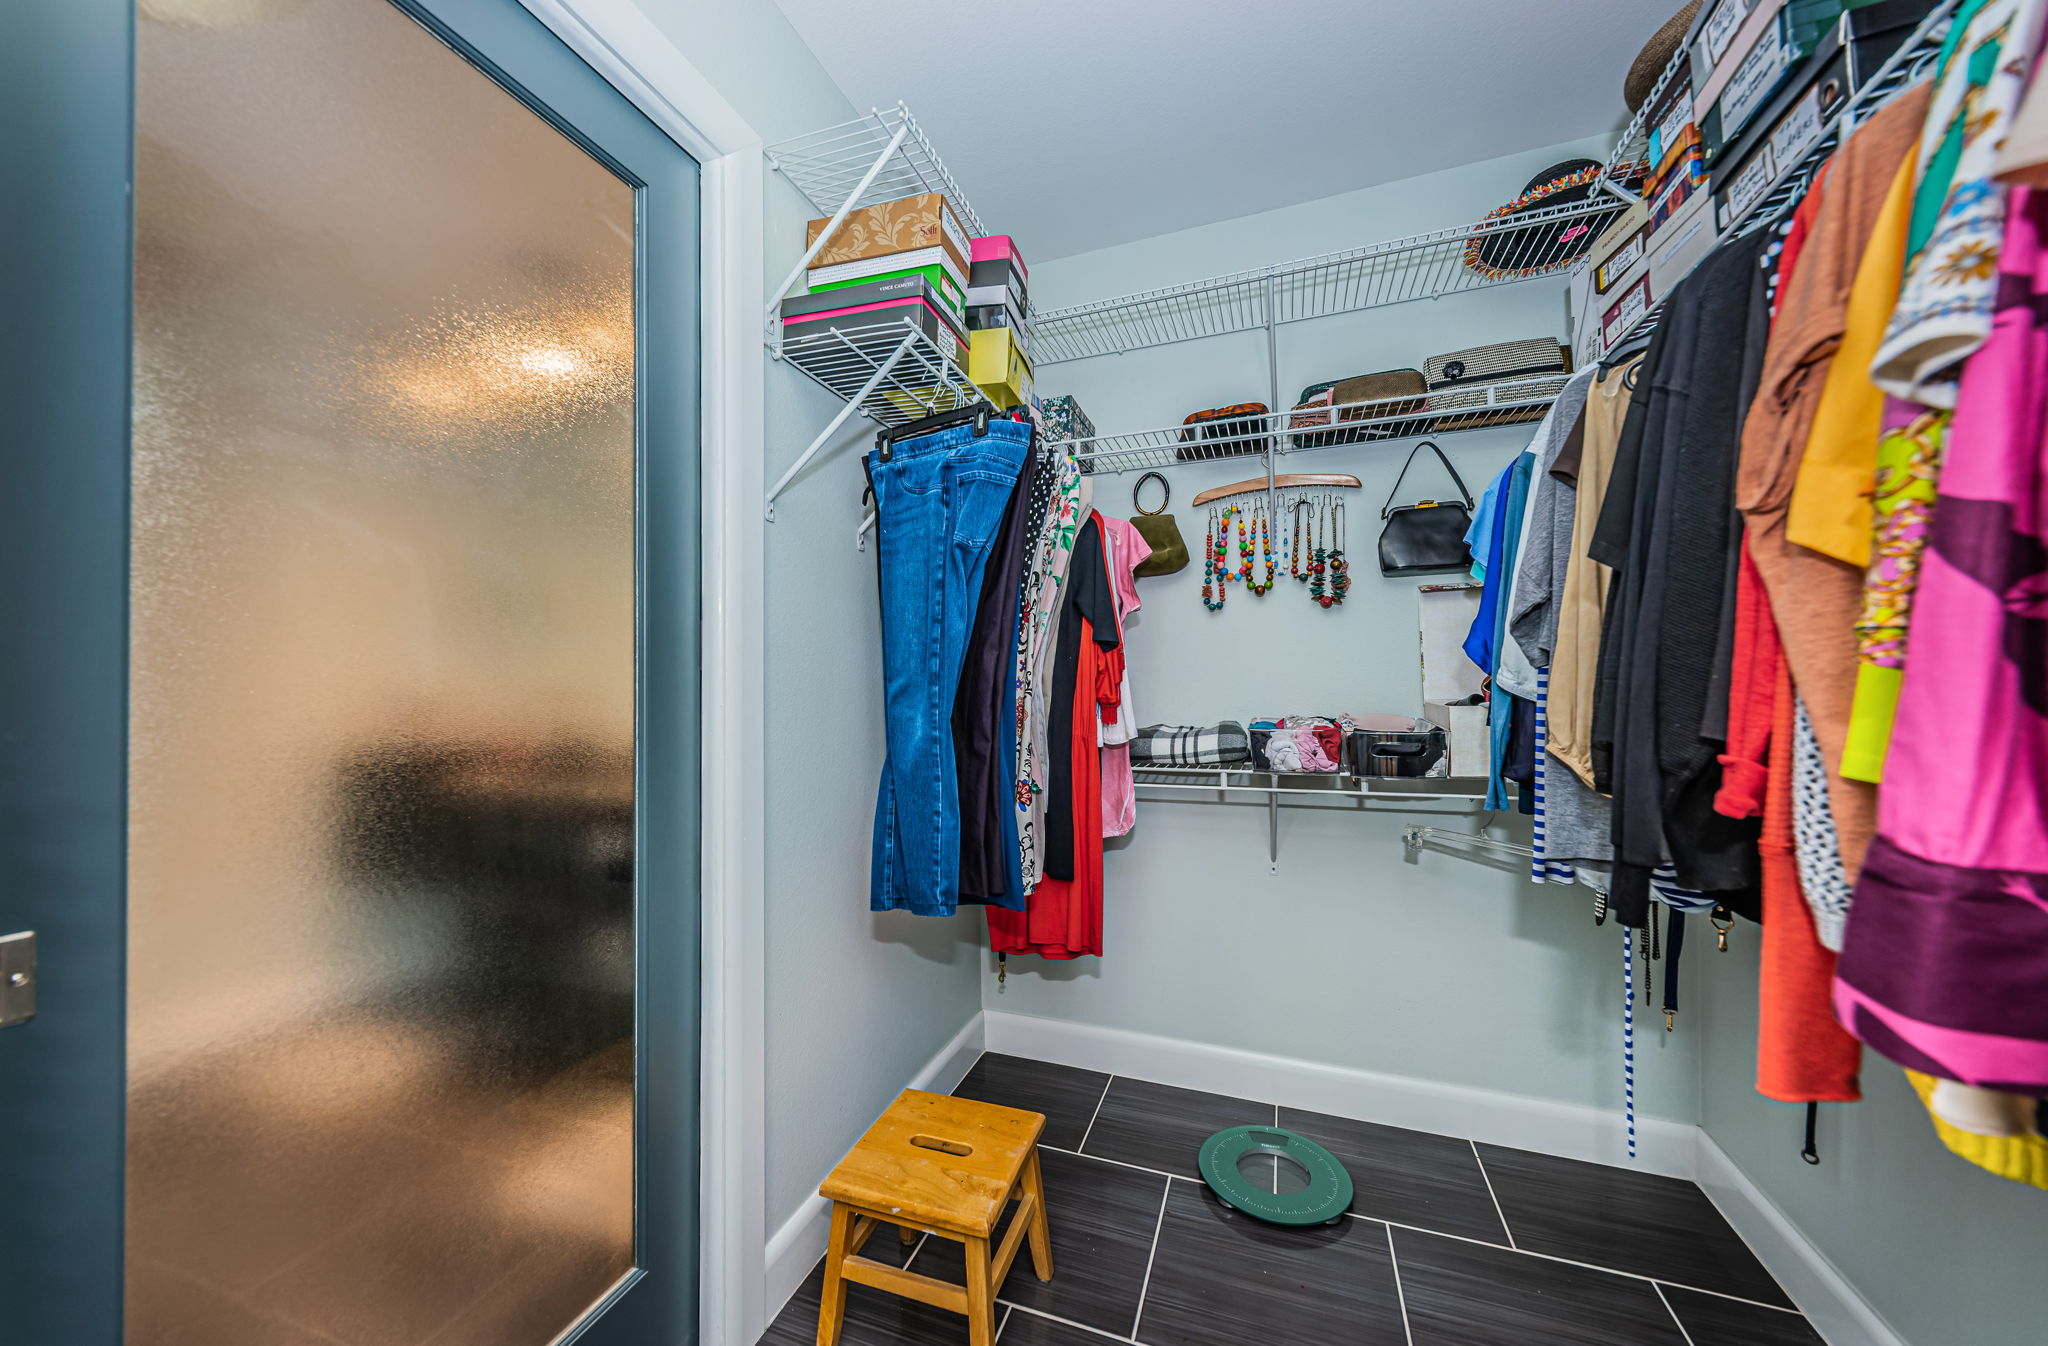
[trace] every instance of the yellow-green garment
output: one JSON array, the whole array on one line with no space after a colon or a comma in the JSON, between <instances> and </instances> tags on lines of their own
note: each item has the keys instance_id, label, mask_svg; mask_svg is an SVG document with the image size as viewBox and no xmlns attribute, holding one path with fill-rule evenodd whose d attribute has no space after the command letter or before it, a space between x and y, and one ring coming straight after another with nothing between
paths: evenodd
<instances>
[{"instance_id":1,"label":"yellow-green garment","mask_svg":"<svg viewBox=\"0 0 2048 1346\"><path fill-rule=\"evenodd\" d=\"M1911 1070L1904 1072L1929 1113L1930 1119L1941 1142L1958 1157L2000 1177L2048 1191L2048 1138L2038 1134L1987 1135L1954 1126L1936 1110L1935 1092L1943 1081Z\"/></svg>"},{"instance_id":2,"label":"yellow-green garment","mask_svg":"<svg viewBox=\"0 0 2048 1346\"><path fill-rule=\"evenodd\" d=\"M1792 543L1863 568L1869 564L1873 530L1872 491L1886 396L1870 379L1871 364L1897 302L1905 260L1915 184L1915 166L1910 157L1901 164L1883 204L1850 291L1843 334L1831 364L1800 465L1787 514L1786 537Z\"/></svg>"},{"instance_id":3,"label":"yellow-green garment","mask_svg":"<svg viewBox=\"0 0 2048 1346\"><path fill-rule=\"evenodd\" d=\"M1840 769L1845 778L1880 783L1902 682L1908 626L1938 480L1942 451L1953 412L1934 411L1921 414L1906 426L1886 432L1879 444L1874 501L1876 524L1873 549L1866 576L1863 609L1857 624L1858 670L1848 734Z\"/></svg>"}]
</instances>

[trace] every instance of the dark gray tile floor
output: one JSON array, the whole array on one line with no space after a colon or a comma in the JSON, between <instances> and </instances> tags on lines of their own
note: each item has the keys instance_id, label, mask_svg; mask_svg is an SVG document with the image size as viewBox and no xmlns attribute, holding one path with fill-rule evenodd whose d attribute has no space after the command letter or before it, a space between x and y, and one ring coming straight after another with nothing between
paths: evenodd
<instances>
[{"instance_id":1,"label":"dark gray tile floor","mask_svg":"<svg viewBox=\"0 0 2048 1346\"><path fill-rule=\"evenodd\" d=\"M1098 1346L1106 1339L1156 1346L1236 1346L1244 1342L1345 1343L1349 1346L1689 1346L1825 1346L1699 1189L1692 1183L1074 1069L990 1053L963 1080L959 1094L1046 1113L1044 1169L1054 1248L1055 1279L1040 1284L1022 1255L1003 1289L998 1346ZM1196 1178L1194 1158L1201 1139L1226 1126L1275 1123L1327 1146L1351 1171L1358 1196L1343 1224L1300 1231L1268 1226L1222 1206ZM844 1346L966 1346L966 1324L958 1316L850 1285ZM805 1346L814 1341L821 1270L815 1270L766 1335L761 1346ZM911 1269L961 1282L959 1245L930 1236L910 1252ZM904 1253L884 1229L866 1252L896 1262Z\"/></svg>"},{"instance_id":2,"label":"dark gray tile floor","mask_svg":"<svg viewBox=\"0 0 2048 1346\"><path fill-rule=\"evenodd\" d=\"M983 1054L954 1093L958 1096L1043 1113L1047 1120L1040 1142L1049 1147L1078 1152L1112 1077L1108 1075L994 1053Z\"/></svg>"},{"instance_id":3,"label":"dark gray tile floor","mask_svg":"<svg viewBox=\"0 0 2048 1346\"><path fill-rule=\"evenodd\" d=\"M1482 1144L1477 1149L1517 1248L1790 1308L1787 1297L1697 1185L1683 1180Z\"/></svg>"}]
</instances>

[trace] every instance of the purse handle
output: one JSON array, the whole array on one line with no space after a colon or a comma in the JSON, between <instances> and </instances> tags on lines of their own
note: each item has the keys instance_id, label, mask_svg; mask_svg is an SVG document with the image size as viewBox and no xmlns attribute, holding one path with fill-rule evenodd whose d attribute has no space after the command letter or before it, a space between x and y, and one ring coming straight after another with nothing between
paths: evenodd
<instances>
[{"instance_id":1,"label":"purse handle","mask_svg":"<svg viewBox=\"0 0 2048 1346\"><path fill-rule=\"evenodd\" d=\"M1431 441L1424 440L1415 446L1397 478L1382 511L1383 522L1390 517L1394 507L1394 503L1406 474L1418 453L1426 447L1436 455L1456 485L1464 505L1468 512L1474 507L1474 503L1464 482L1441 449Z\"/></svg>"}]
</instances>

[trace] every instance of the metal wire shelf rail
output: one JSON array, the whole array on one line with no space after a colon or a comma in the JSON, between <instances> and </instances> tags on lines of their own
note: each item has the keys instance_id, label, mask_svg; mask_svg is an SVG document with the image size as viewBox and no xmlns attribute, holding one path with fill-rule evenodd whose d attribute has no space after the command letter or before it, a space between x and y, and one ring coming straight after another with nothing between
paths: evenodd
<instances>
[{"instance_id":1,"label":"metal wire shelf rail","mask_svg":"<svg viewBox=\"0 0 2048 1346\"><path fill-rule=\"evenodd\" d=\"M1041 313L1033 323L1038 366L1269 327L1341 313L1427 299L1562 273L1567 263L1557 260L1559 249L1587 233L1596 234L1626 203L1604 196L1376 244Z\"/></svg>"},{"instance_id":2,"label":"metal wire shelf rail","mask_svg":"<svg viewBox=\"0 0 2048 1346\"><path fill-rule=\"evenodd\" d=\"M1555 399L1560 379L1555 377L1494 384L1481 390L1485 400L1433 412L1426 398L1410 396L1342 404L1306 412L1288 410L1257 416L1235 417L1196 428L1185 424L1059 442L1076 456L1084 472L1095 475L1154 470L1183 463L1265 455L1269 449L1281 456L1355 444L1450 433L1533 419L1532 409L1548 407Z\"/></svg>"}]
</instances>

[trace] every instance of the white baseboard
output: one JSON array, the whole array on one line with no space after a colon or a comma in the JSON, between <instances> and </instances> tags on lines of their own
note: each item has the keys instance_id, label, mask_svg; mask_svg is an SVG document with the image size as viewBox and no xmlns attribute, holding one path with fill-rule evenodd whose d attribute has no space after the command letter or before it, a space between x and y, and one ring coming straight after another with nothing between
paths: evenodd
<instances>
[{"instance_id":1,"label":"white baseboard","mask_svg":"<svg viewBox=\"0 0 2048 1346\"><path fill-rule=\"evenodd\" d=\"M1177 1086L1273 1102L1279 1105L1684 1178L1694 1177L1696 1127L1687 1123L1638 1118L1638 1160L1627 1159L1625 1125L1619 1112L1355 1069L1146 1034L991 1010L984 1012L987 1050Z\"/></svg>"},{"instance_id":2,"label":"white baseboard","mask_svg":"<svg viewBox=\"0 0 2048 1346\"><path fill-rule=\"evenodd\" d=\"M1828 1259L1703 1130L1697 1135L1697 1182L1830 1346L1908 1346Z\"/></svg>"},{"instance_id":3,"label":"white baseboard","mask_svg":"<svg viewBox=\"0 0 2048 1346\"><path fill-rule=\"evenodd\" d=\"M772 1235L766 1245L766 1288L767 1320L771 1323L825 1253L829 1230L829 1203L813 1193ZM902 1087L948 1094L958 1085L984 1051L984 1014L978 1013Z\"/></svg>"}]
</instances>

